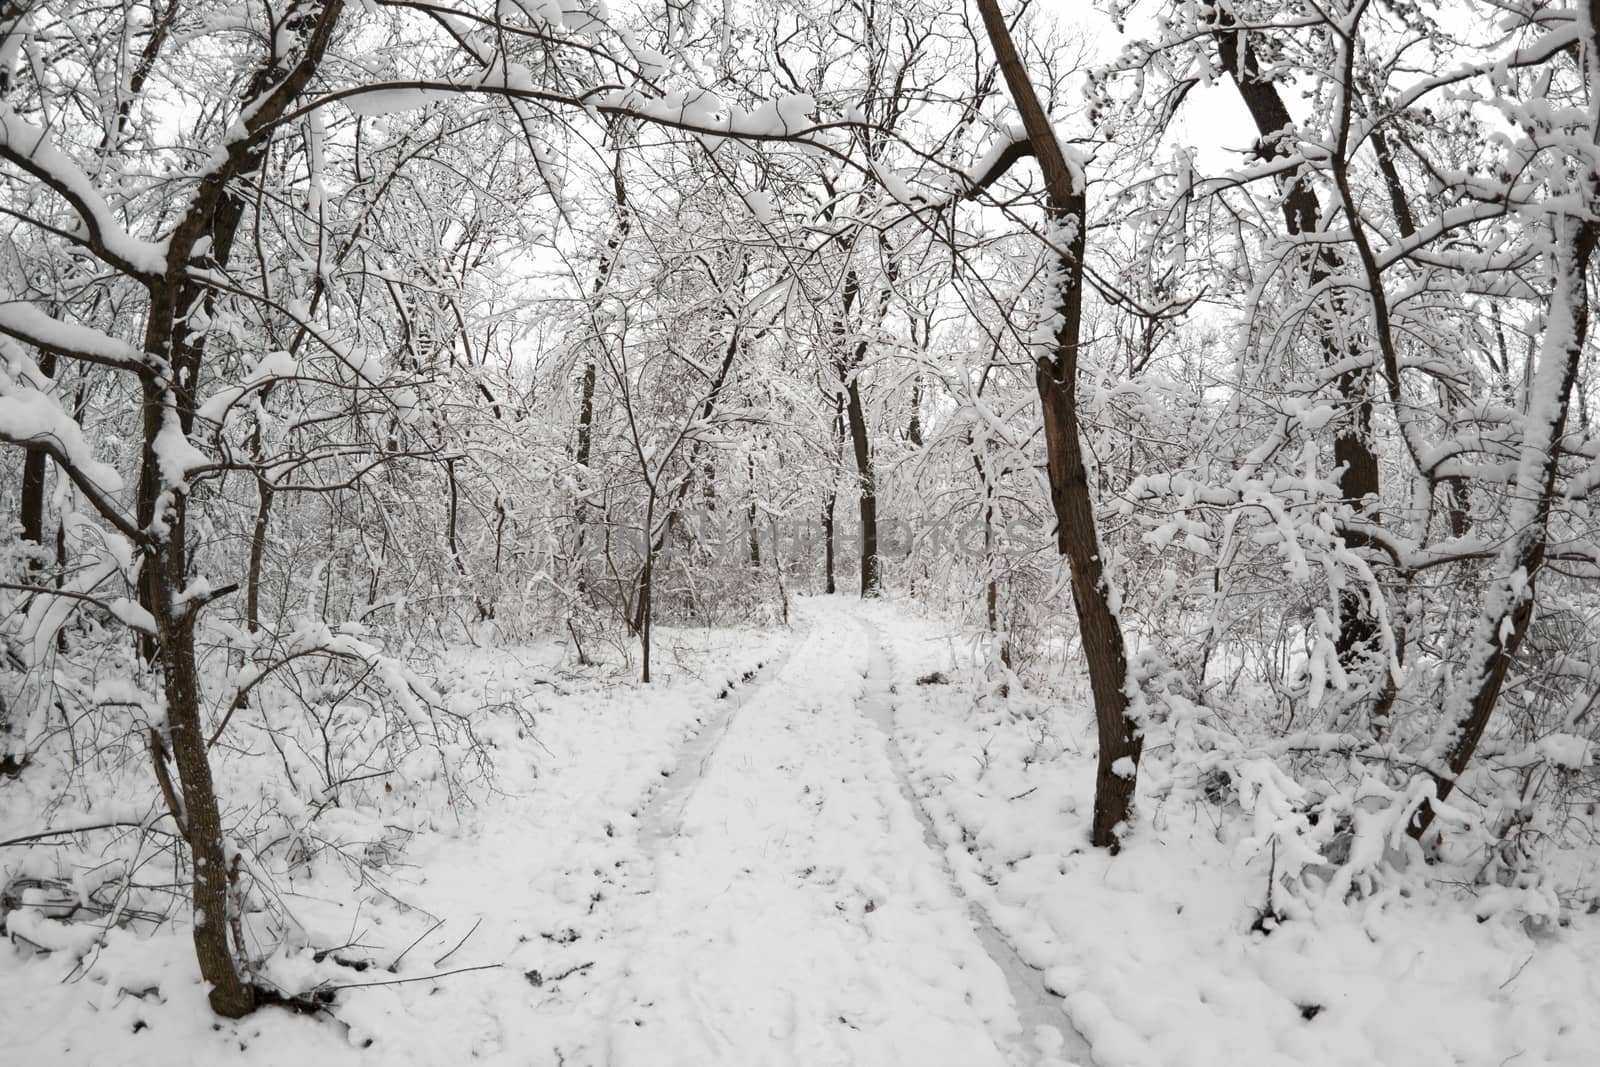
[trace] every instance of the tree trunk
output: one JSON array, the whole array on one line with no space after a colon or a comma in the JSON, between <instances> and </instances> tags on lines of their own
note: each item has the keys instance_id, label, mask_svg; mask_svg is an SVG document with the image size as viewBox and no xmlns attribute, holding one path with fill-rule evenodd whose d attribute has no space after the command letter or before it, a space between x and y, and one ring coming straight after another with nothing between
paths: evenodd
<instances>
[{"instance_id":1,"label":"tree trunk","mask_svg":"<svg viewBox=\"0 0 1600 1067\"><path fill-rule=\"evenodd\" d=\"M1552 244L1556 287L1548 309L1543 348L1529 394L1512 508L1512 533L1500 557L1500 575L1486 597L1478 622L1474 652L1479 656L1463 686L1471 686L1470 694L1457 704L1458 718L1445 761L1449 774L1434 776L1437 800L1445 801L1470 762L1490 720L1508 674L1533 621L1536 587L1547 554L1550 512L1556 496L1562 440L1566 430L1573 387L1581 367L1589 318L1588 285L1590 261L1600 237L1600 224L1558 215L1553 224L1563 230ZM1436 817L1435 805L1425 802L1407 830L1415 838L1421 838ZM1600 200L1600 189L1587 188L1589 204Z\"/></svg>"},{"instance_id":2,"label":"tree trunk","mask_svg":"<svg viewBox=\"0 0 1600 1067\"><path fill-rule=\"evenodd\" d=\"M193 263L225 271L246 206L233 184L261 170L271 129L312 79L342 11L342 0L296 7L277 29L280 49L252 76L242 99L241 136L230 137L220 163L205 172L183 217L168 238L164 273L146 279L150 295L143 350L163 361L164 369L142 377L143 440L136 503L137 525L153 535L139 568L139 602L155 621L155 634L142 637L139 647L147 667L160 670L172 760L179 772L179 792L171 789L164 746L157 737L151 747L154 772L190 850L192 865L193 939L201 976L210 986L209 1001L216 1014L236 1019L256 1007L255 989L241 974L229 945L230 887L220 813L207 753L194 634L200 603L178 601L191 576L186 535L187 489L163 468L163 436L176 431L186 436L192 431L207 335L193 329L195 307L212 312L216 290L190 279Z\"/></svg>"},{"instance_id":3,"label":"tree trunk","mask_svg":"<svg viewBox=\"0 0 1600 1067\"><path fill-rule=\"evenodd\" d=\"M881 593L880 561L878 551L877 508L875 474L861 396L858 382L853 376L847 387L847 415L858 478L858 496L861 531L860 594L864 598L876 597Z\"/></svg>"},{"instance_id":4,"label":"tree trunk","mask_svg":"<svg viewBox=\"0 0 1600 1067\"><path fill-rule=\"evenodd\" d=\"M835 520L834 515L836 496L835 490L830 488L824 500L822 519L825 553L825 593L831 595L836 593L835 562Z\"/></svg>"},{"instance_id":5,"label":"tree trunk","mask_svg":"<svg viewBox=\"0 0 1600 1067\"><path fill-rule=\"evenodd\" d=\"M836 593L836 535L835 512L837 493L838 470L836 465L825 495L822 520L823 524L825 548L825 593L831 595ZM837 466L843 438L843 422L842 399L835 394L835 418L833 423L834 461Z\"/></svg>"},{"instance_id":6,"label":"tree trunk","mask_svg":"<svg viewBox=\"0 0 1600 1067\"><path fill-rule=\"evenodd\" d=\"M983 515L984 529L985 609L987 627L991 637L999 642L998 657L1002 665L1009 670L1012 666L1012 661L1009 636L1001 633L999 622L999 604L998 581L994 556L995 539L994 534L994 489L987 476L987 470L982 458L974 451L973 460L984 494ZM967 444L972 445L970 432Z\"/></svg>"},{"instance_id":7,"label":"tree trunk","mask_svg":"<svg viewBox=\"0 0 1600 1067\"><path fill-rule=\"evenodd\" d=\"M594 400L597 374L595 362L592 358L585 362L584 372L582 377L576 448L574 457L578 465L585 467L589 466L592 444L592 432L594 409Z\"/></svg>"},{"instance_id":8,"label":"tree trunk","mask_svg":"<svg viewBox=\"0 0 1600 1067\"><path fill-rule=\"evenodd\" d=\"M652 631L653 621L653 584L655 557L653 546L647 547L646 558L641 573L638 591L640 600L638 608L638 630L641 642L642 656L642 668L641 681L647 685L651 682Z\"/></svg>"},{"instance_id":9,"label":"tree trunk","mask_svg":"<svg viewBox=\"0 0 1600 1067\"><path fill-rule=\"evenodd\" d=\"M1075 390L1082 309L1086 205L1082 179L1072 171L1017 52L996 0L978 0L986 31L1045 179L1053 236L1065 245L1054 267L1055 292L1047 295L1057 321L1051 351L1037 357L1036 381L1041 400L1052 505L1057 518L1058 551L1068 559L1076 610L1094 699L1100 748L1091 844L1117 851L1132 811L1142 740L1136 723L1129 717L1129 677L1121 624L1111 605L1079 435Z\"/></svg>"},{"instance_id":10,"label":"tree trunk","mask_svg":"<svg viewBox=\"0 0 1600 1067\"><path fill-rule=\"evenodd\" d=\"M45 487L47 467L47 455L41 450L26 450L24 454L19 499L20 537L42 551L45 543ZM54 376L57 360L54 352L42 352L38 364L40 371L49 378ZM42 570L42 560L34 559L29 562L28 569L31 574Z\"/></svg>"},{"instance_id":11,"label":"tree trunk","mask_svg":"<svg viewBox=\"0 0 1600 1067\"><path fill-rule=\"evenodd\" d=\"M747 510L749 566L754 570L759 570L761 565L761 555L758 523L759 517L755 491L755 466L753 456L748 456L747 463L750 496Z\"/></svg>"},{"instance_id":12,"label":"tree trunk","mask_svg":"<svg viewBox=\"0 0 1600 1067\"><path fill-rule=\"evenodd\" d=\"M260 588L271 506L276 491L266 478L258 475L256 482L258 493L258 507L254 522L248 563L246 593L246 623L248 632L252 634L259 632Z\"/></svg>"},{"instance_id":13,"label":"tree trunk","mask_svg":"<svg viewBox=\"0 0 1600 1067\"><path fill-rule=\"evenodd\" d=\"M1234 16L1218 8L1215 21L1223 28L1215 36L1221 66L1228 72L1257 128L1259 154L1264 158L1284 157L1290 152L1279 139L1294 123L1274 83L1262 72L1245 35L1230 30ZM1353 411L1353 419L1343 423L1336 434L1333 451L1341 497L1358 511L1377 499L1380 489L1379 462L1371 443L1373 405L1364 371L1342 373L1337 380L1339 395ZM1349 669L1380 640L1375 613L1358 592L1347 588L1338 597L1339 632L1335 647L1341 665ZM1294 239L1317 232L1321 210L1315 190L1303 176L1284 180L1282 210L1287 235ZM1336 297L1319 328L1324 361L1332 366L1360 353L1348 350L1334 317L1342 310L1342 301ZM1309 285L1314 288L1341 270L1339 255L1326 246L1310 256Z\"/></svg>"},{"instance_id":14,"label":"tree trunk","mask_svg":"<svg viewBox=\"0 0 1600 1067\"><path fill-rule=\"evenodd\" d=\"M160 671L166 706L167 739L178 774L182 800L172 812L192 857L193 941L201 976L210 986L209 998L212 1009L221 1016L237 1019L255 1009L255 990L242 979L229 946L229 891L221 819L206 749L194 641L194 607L177 603L188 569L185 535L186 497L181 493L164 494L156 445L169 414L163 401L166 391L162 383L146 378L144 389L144 448L138 498L138 517L141 528L149 529L162 517L169 528L163 547L144 559L140 574L140 602L157 623L154 638L143 643L148 665ZM152 744L153 770L172 804L164 746ZM150 331L160 330L161 320L153 314Z\"/></svg>"}]
</instances>

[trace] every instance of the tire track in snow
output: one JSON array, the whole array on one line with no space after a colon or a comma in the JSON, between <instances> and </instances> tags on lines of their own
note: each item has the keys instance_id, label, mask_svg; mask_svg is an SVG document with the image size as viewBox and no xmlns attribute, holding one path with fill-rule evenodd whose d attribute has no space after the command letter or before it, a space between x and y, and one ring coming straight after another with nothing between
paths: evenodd
<instances>
[{"instance_id":1,"label":"tire track in snow","mask_svg":"<svg viewBox=\"0 0 1600 1067\"><path fill-rule=\"evenodd\" d=\"M874 727L860 711L871 643L854 617L809 626L769 678L716 720L683 756L684 778L660 794L649 815L651 870L631 872L638 890L627 908L629 963L613 1002L606 1062L621 1067L727 1067L854 1065L862 1067L1001 1067L1017 1061L1001 1050L1017 1028L1004 975L979 941L965 903L952 887L939 853L930 850Z\"/></svg>"},{"instance_id":2,"label":"tire track in snow","mask_svg":"<svg viewBox=\"0 0 1600 1067\"><path fill-rule=\"evenodd\" d=\"M939 858L952 892L964 902L984 950L1005 975L1024 1034L1033 1035L1032 1047L1013 1051L1023 1063L1092 1064L1090 1045L1065 1014L1064 1001L1046 988L1041 972L1027 964L989 919L982 906L963 894L947 861L935 825L917 799L907 763L897 741L894 723L894 665L873 622L859 619L870 640L868 671L860 708L883 735L886 752L900 792L922 828L925 846Z\"/></svg>"},{"instance_id":3,"label":"tire track in snow","mask_svg":"<svg viewBox=\"0 0 1600 1067\"><path fill-rule=\"evenodd\" d=\"M792 635L779 654L767 663L760 663L740 679L729 679L721 691L718 711L681 745L673 770L652 792L638 811L636 832L639 845L652 856L681 830L683 815L695 788L704 777L718 746L726 734L735 715L755 698L787 665L797 644L804 640L804 631Z\"/></svg>"}]
</instances>

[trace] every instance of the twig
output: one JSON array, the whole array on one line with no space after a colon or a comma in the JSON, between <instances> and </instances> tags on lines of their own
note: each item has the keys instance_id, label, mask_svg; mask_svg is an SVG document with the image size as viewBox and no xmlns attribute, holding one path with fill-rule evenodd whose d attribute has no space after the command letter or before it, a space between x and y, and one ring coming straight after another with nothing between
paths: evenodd
<instances>
[{"instance_id":1,"label":"twig","mask_svg":"<svg viewBox=\"0 0 1600 1067\"><path fill-rule=\"evenodd\" d=\"M394 985L438 979L459 974L492 969L499 969L503 967L503 962L461 968L429 975L408 978L344 984L318 987L326 991L335 991L344 989Z\"/></svg>"},{"instance_id":2,"label":"twig","mask_svg":"<svg viewBox=\"0 0 1600 1067\"><path fill-rule=\"evenodd\" d=\"M167 767L168 752L159 731L153 726L149 728L148 743L154 771L162 796L182 838L187 841L186 813L172 783Z\"/></svg>"},{"instance_id":3,"label":"twig","mask_svg":"<svg viewBox=\"0 0 1600 1067\"><path fill-rule=\"evenodd\" d=\"M47 830L12 838L0 842L0 848L37 841L48 837L74 834L119 827L133 827L145 830L153 830L153 822L170 816L170 812L163 811L157 814L149 823L137 821L125 820L111 821L84 826ZM167 831L155 831L163 834Z\"/></svg>"},{"instance_id":4,"label":"twig","mask_svg":"<svg viewBox=\"0 0 1600 1067\"><path fill-rule=\"evenodd\" d=\"M392 973L396 972L401 961L414 947L445 923L446 919L441 918L416 939L398 956L391 963L387 969Z\"/></svg>"},{"instance_id":5,"label":"twig","mask_svg":"<svg viewBox=\"0 0 1600 1067\"><path fill-rule=\"evenodd\" d=\"M1535 955L1531 954L1505 982L1501 983L1498 988L1503 990L1514 981L1527 967L1532 961Z\"/></svg>"},{"instance_id":6,"label":"twig","mask_svg":"<svg viewBox=\"0 0 1600 1067\"><path fill-rule=\"evenodd\" d=\"M547 981L552 982L558 982L577 973L583 972L595 966L592 960L572 967L558 975L551 976Z\"/></svg>"},{"instance_id":7,"label":"twig","mask_svg":"<svg viewBox=\"0 0 1600 1067\"><path fill-rule=\"evenodd\" d=\"M445 954L434 961L436 967L440 965L460 948L472 935L481 924L482 918L481 915L478 919L460 941Z\"/></svg>"}]
</instances>

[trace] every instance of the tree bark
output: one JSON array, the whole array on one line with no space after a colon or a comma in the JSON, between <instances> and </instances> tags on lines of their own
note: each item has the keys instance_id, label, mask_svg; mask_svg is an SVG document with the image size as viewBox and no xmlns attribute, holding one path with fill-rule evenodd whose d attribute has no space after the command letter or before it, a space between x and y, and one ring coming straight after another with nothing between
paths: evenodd
<instances>
[{"instance_id":1,"label":"tree bark","mask_svg":"<svg viewBox=\"0 0 1600 1067\"><path fill-rule=\"evenodd\" d=\"M1049 295L1057 322L1050 351L1036 358L1036 380L1042 407L1052 505L1057 518L1058 551L1068 559L1076 610L1095 703L1099 749L1091 844L1117 852L1132 811L1142 739L1137 724L1129 717L1129 678L1122 628L1111 604L1080 440L1075 391L1082 312L1087 197L1080 177L1069 164L1017 51L996 0L977 0L986 31L1044 177L1054 239L1061 243L1055 266L1055 292Z\"/></svg>"},{"instance_id":2,"label":"tree bark","mask_svg":"<svg viewBox=\"0 0 1600 1067\"><path fill-rule=\"evenodd\" d=\"M1262 72L1246 35L1233 30L1233 15L1218 6L1216 10L1218 56L1251 115L1259 137L1257 151L1262 158L1285 158L1290 152L1281 139L1294 124L1275 84ZM1333 449L1341 498L1358 510L1379 497L1380 479L1378 458L1371 444L1373 405L1364 371L1353 371L1339 375L1336 388L1354 416L1337 429ZM1379 640L1379 630L1373 611L1359 593L1346 588L1338 598L1339 630L1335 648L1341 665L1350 668ZM1321 210L1316 192L1307 178L1299 175L1282 182L1282 213L1289 238L1308 236L1317 232ZM1335 323L1326 320L1319 328L1324 361L1334 365L1360 353L1344 347ZM1310 256L1309 283L1313 288L1339 272L1342 264L1336 252L1326 246ZM1337 315L1343 308L1338 298L1325 315Z\"/></svg>"},{"instance_id":3,"label":"tree bark","mask_svg":"<svg viewBox=\"0 0 1600 1067\"><path fill-rule=\"evenodd\" d=\"M42 549L45 543L44 505L47 455L41 450L26 450L24 454L19 499L21 538ZM47 376L54 376L57 358L54 352L42 352L38 364L40 371ZM38 570L38 560L30 564L30 570Z\"/></svg>"},{"instance_id":4,"label":"tree bark","mask_svg":"<svg viewBox=\"0 0 1600 1067\"><path fill-rule=\"evenodd\" d=\"M753 570L759 570L761 565L761 554L758 522L759 517L755 491L755 466L753 456L747 456L747 470L750 483L749 490L750 494L747 510L749 567Z\"/></svg>"},{"instance_id":5,"label":"tree bark","mask_svg":"<svg viewBox=\"0 0 1600 1067\"><path fill-rule=\"evenodd\" d=\"M1488 594L1477 625L1478 662L1471 666L1477 677L1461 707L1445 762L1448 773L1433 775L1438 801L1447 800L1473 757L1491 718L1507 677L1533 621L1537 583L1547 555L1550 513L1557 494L1559 465L1574 383L1578 380L1585 344L1589 314L1588 290L1590 262L1600 237L1600 223L1558 215L1553 223L1567 231L1556 236L1554 260L1556 287L1548 313L1543 347L1529 396L1513 504L1513 531L1501 557L1501 575ZM1407 829L1413 838L1421 838L1436 817L1435 805L1425 802ZM1600 190L1588 188L1590 205L1600 199Z\"/></svg>"},{"instance_id":6,"label":"tree bark","mask_svg":"<svg viewBox=\"0 0 1600 1067\"><path fill-rule=\"evenodd\" d=\"M152 533L154 547L145 554L139 573L140 603L155 621L155 634L140 641L145 662L160 673L166 706L168 743L179 777L182 810L173 810L192 858L193 939L201 975L210 986L209 1001L216 1014L235 1019L256 1008L255 989L242 976L229 946L230 890L220 812L207 753L194 634L198 603L178 601L191 576L186 531L187 490L164 465L163 438L175 428L186 435L192 431L207 335L192 328L191 308L212 308L214 289L190 277L191 261L226 268L246 206L231 184L261 169L271 126L303 91L322 58L342 10L342 0L290 6L278 30L280 43L291 44L255 71L243 98L242 137L231 139L220 163L202 178L190 204L168 240L165 272L145 279L150 295L143 350L163 360L167 371L147 373L141 380L143 439L135 509L139 528ZM151 745L154 772L172 802L163 744Z\"/></svg>"},{"instance_id":7,"label":"tree bark","mask_svg":"<svg viewBox=\"0 0 1600 1067\"><path fill-rule=\"evenodd\" d=\"M825 593L831 595L836 593L836 558L835 511L837 496L837 469L833 468L833 476L825 493L822 519L825 545ZM833 424L834 464L838 462L843 436L843 414L840 398L835 394L835 418Z\"/></svg>"},{"instance_id":8,"label":"tree bark","mask_svg":"<svg viewBox=\"0 0 1600 1067\"><path fill-rule=\"evenodd\" d=\"M858 501L861 532L860 595L864 598L877 597L881 592L881 568L878 545L876 480L867 427L858 380L852 377L847 387L846 409L858 479Z\"/></svg>"}]
</instances>

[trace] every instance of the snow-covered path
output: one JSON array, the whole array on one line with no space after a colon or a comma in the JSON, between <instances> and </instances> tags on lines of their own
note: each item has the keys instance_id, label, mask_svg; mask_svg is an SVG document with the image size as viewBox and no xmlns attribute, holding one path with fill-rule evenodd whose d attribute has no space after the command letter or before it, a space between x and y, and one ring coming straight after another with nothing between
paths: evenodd
<instances>
[{"instance_id":1,"label":"snow-covered path","mask_svg":"<svg viewBox=\"0 0 1600 1067\"><path fill-rule=\"evenodd\" d=\"M361 869L358 886L342 867L307 867L280 886L306 943L284 947L268 961L262 977L288 993L339 987L328 1012L312 1018L269 1009L219 1027L208 1012L181 926L147 936L117 929L82 982L72 958L0 955L0 1030L26 1059L64 1064L303 1063L326 1067L431 1067L463 1061L512 1067L836 1067L1055 1067L1091 1061L1056 998L959 889L947 863L966 855L946 848L917 804L906 762L894 742L897 706L912 698L914 665L893 640L892 617L844 599L800 600L793 631L712 638L700 659L686 653L677 675L647 689L603 678L542 686L536 737L502 722L494 734L500 790L468 810L433 812L399 863ZM462 656L460 686L488 701L522 700L541 670L500 649ZM351 821L363 813L335 810L318 824L330 836Z\"/></svg>"},{"instance_id":2,"label":"snow-covered path","mask_svg":"<svg viewBox=\"0 0 1600 1067\"><path fill-rule=\"evenodd\" d=\"M611 1010L611 1062L620 1065L898 1065L970 1067L1058 1062L1050 1051L1059 1034L1022 1032L1007 976L987 952L965 903L956 893L893 767L880 725L891 691L879 642L870 627L848 611L820 605L810 609L789 653L725 719L706 728L714 743L680 765L688 777L670 784L643 819L654 870L633 874L634 905L622 908L629 962Z\"/></svg>"}]
</instances>

